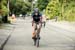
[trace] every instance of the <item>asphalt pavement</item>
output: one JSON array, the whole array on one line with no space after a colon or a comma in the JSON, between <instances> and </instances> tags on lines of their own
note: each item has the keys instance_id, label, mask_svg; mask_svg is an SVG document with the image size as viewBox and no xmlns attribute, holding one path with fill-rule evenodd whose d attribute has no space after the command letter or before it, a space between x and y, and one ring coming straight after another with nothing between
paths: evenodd
<instances>
[{"instance_id":1,"label":"asphalt pavement","mask_svg":"<svg viewBox=\"0 0 75 50\"><path fill-rule=\"evenodd\" d=\"M31 19L27 19L29 18L25 19L27 20L21 19L18 18L16 22L15 24L14 22L14 28L11 34L3 48L3 50L75 50L75 32L73 32L66 30L62 28L56 27L58 26L53 26L53 25L48 23L47 21L46 26L45 28L43 27L42 27L40 35L41 35L40 43L40 47L38 48L33 45L33 41L31 37L32 37L32 32Z\"/></svg>"}]
</instances>

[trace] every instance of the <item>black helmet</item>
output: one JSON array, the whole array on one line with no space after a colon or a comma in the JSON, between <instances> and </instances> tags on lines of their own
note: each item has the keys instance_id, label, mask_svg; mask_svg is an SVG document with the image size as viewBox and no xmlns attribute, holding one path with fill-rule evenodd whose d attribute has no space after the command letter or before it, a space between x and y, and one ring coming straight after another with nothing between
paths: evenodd
<instances>
[{"instance_id":1,"label":"black helmet","mask_svg":"<svg viewBox=\"0 0 75 50\"><path fill-rule=\"evenodd\" d=\"M39 9L38 8L34 8L34 12L37 13L39 12Z\"/></svg>"}]
</instances>

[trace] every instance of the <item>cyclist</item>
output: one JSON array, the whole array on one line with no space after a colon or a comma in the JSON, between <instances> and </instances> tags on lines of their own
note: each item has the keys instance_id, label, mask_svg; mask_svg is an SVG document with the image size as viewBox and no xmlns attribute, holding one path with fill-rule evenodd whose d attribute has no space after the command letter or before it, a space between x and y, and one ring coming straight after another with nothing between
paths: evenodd
<instances>
[{"instance_id":1,"label":"cyclist","mask_svg":"<svg viewBox=\"0 0 75 50\"><path fill-rule=\"evenodd\" d=\"M35 31L36 25L38 25L37 30L38 28L38 32L39 34L41 29L42 23L42 16L38 9L39 8L35 8L33 13L32 14L32 24L33 30L32 35L32 39L35 39L36 38L36 34Z\"/></svg>"}]
</instances>

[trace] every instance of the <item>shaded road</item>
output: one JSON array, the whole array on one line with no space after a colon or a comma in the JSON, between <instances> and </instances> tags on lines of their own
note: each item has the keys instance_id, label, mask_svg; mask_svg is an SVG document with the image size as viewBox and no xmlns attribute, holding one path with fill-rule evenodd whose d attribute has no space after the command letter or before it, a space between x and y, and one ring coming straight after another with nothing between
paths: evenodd
<instances>
[{"instance_id":1,"label":"shaded road","mask_svg":"<svg viewBox=\"0 0 75 50\"><path fill-rule=\"evenodd\" d=\"M46 27L44 28L42 28L41 33L40 47L38 48L37 49L34 45L33 47L33 42L31 38L32 29L31 24L29 19L25 20L21 19L17 19L17 22L15 24L15 28L11 35L11 36L8 41L4 47L4 49L2 50L75 50L75 33L74 32L70 32L70 31L59 28L51 25L47 23Z\"/></svg>"}]
</instances>

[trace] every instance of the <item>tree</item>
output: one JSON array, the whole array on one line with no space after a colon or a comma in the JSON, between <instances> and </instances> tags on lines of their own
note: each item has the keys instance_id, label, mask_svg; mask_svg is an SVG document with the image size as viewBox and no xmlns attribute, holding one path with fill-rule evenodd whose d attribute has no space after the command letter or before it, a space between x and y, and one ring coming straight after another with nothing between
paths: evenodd
<instances>
[{"instance_id":1,"label":"tree","mask_svg":"<svg viewBox=\"0 0 75 50\"><path fill-rule=\"evenodd\" d=\"M8 11L7 4L7 0L0 0L0 19L1 17L0 21L7 22L7 17Z\"/></svg>"},{"instance_id":2,"label":"tree","mask_svg":"<svg viewBox=\"0 0 75 50\"><path fill-rule=\"evenodd\" d=\"M46 8L46 15L50 18L54 18L54 16L60 16L58 17L61 21L63 19L64 20L71 21L75 21L75 0L53 0L49 1L49 2Z\"/></svg>"},{"instance_id":3,"label":"tree","mask_svg":"<svg viewBox=\"0 0 75 50\"><path fill-rule=\"evenodd\" d=\"M62 12L61 14L63 18L61 18L69 21L71 21L75 20L75 16L74 15L75 11L74 7L75 9L75 3L74 5L75 1L75 0L63 0L65 1L62 0L62 2L60 0L59 1L61 2L59 3L63 3L61 4L62 6L61 5L62 9L61 13Z\"/></svg>"},{"instance_id":4,"label":"tree","mask_svg":"<svg viewBox=\"0 0 75 50\"><path fill-rule=\"evenodd\" d=\"M0 0L0 15L4 16L8 14L7 2L6 0Z\"/></svg>"},{"instance_id":5,"label":"tree","mask_svg":"<svg viewBox=\"0 0 75 50\"><path fill-rule=\"evenodd\" d=\"M24 2L24 0L16 0L16 1L13 5L13 0L11 0L10 3L10 11L11 13L20 14L27 14L25 13L30 12L31 8L31 2L27 1Z\"/></svg>"},{"instance_id":6,"label":"tree","mask_svg":"<svg viewBox=\"0 0 75 50\"><path fill-rule=\"evenodd\" d=\"M41 11L45 9L46 9L46 7L49 2L49 0L38 0L38 6L37 6Z\"/></svg>"},{"instance_id":7,"label":"tree","mask_svg":"<svg viewBox=\"0 0 75 50\"><path fill-rule=\"evenodd\" d=\"M59 12L60 8L59 1L57 0L51 0L48 4L46 8L46 15L51 19L55 18L54 17L59 15L60 11ZM58 7L59 7L59 8L58 9Z\"/></svg>"}]
</instances>

